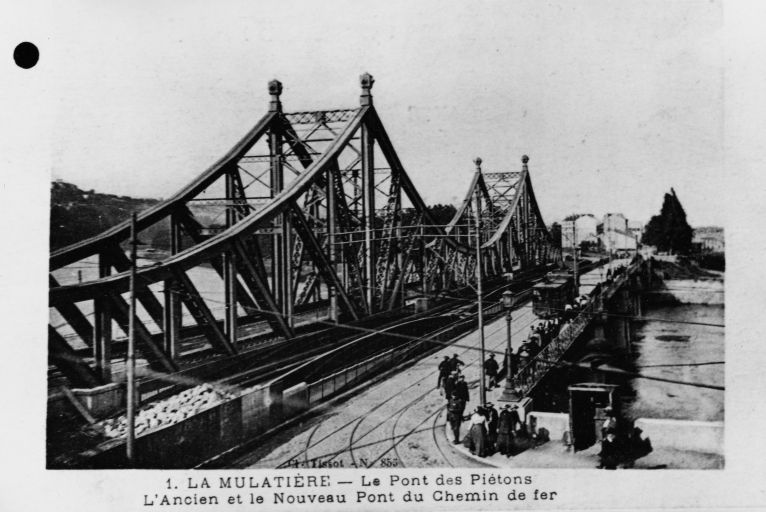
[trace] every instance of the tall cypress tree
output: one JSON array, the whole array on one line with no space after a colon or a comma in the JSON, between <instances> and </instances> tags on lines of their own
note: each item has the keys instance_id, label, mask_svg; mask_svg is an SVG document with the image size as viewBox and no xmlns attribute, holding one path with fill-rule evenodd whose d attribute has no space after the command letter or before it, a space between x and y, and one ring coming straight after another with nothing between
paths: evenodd
<instances>
[{"instance_id":1,"label":"tall cypress tree","mask_svg":"<svg viewBox=\"0 0 766 512\"><path fill-rule=\"evenodd\" d=\"M670 251L684 255L690 251L693 231L686 219L686 213L672 187L670 192L665 194L660 214L652 217L648 223L642 239L642 243L655 246L661 251Z\"/></svg>"}]
</instances>

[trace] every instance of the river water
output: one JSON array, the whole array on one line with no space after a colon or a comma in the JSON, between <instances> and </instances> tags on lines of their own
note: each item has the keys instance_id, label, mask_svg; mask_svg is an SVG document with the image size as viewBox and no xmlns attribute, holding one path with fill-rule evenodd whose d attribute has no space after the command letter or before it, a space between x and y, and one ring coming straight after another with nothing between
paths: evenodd
<instances>
[{"instance_id":1,"label":"river water","mask_svg":"<svg viewBox=\"0 0 766 512\"><path fill-rule=\"evenodd\" d=\"M649 307L644 312L644 316L655 320L636 322L633 341L634 362L637 373L675 380L724 386L724 364L719 364L725 357L724 328L700 324L724 324L724 305L684 304L670 307ZM642 379L632 379L631 384L636 394L628 409L632 417L681 419L707 421L722 421L724 417L724 395L723 391Z\"/></svg>"},{"instance_id":2,"label":"river water","mask_svg":"<svg viewBox=\"0 0 766 512\"><path fill-rule=\"evenodd\" d=\"M632 346L629 352L615 346L614 340L598 341L592 335L565 357L571 362L584 363L600 360L607 365L643 375L690 383L724 386L724 328L707 324L724 325L724 305L683 304L670 306L649 306L644 308L643 319L633 321L631 327ZM632 418L659 418L704 421L724 421L724 391L640 378L627 378L613 373L595 372L582 366L553 368L533 395L536 409L552 412L568 412L569 404L568 385L590 382L599 382L618 385L625 416Z\"/></svg>"}]
</instances>

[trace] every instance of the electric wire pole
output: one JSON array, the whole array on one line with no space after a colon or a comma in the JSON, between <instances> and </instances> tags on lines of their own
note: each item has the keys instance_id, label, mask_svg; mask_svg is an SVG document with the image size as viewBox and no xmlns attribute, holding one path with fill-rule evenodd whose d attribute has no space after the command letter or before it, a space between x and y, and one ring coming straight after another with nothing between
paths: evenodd
<instances>
[{"instance_id":1,"label":"electric wire pole","mask_svg":"<svg viewBox=\"0 0 766 512\"><path fill-rule=\"evenodd\" d=\"M579 290L578 260L577 255L578 250L577 241L577 234L576 217L573 221L573 264L574 284L577 297L580 295Z\"/></svg>"},{"instance_id":2,"label":"electric wire pole","mask_svg":"<svg viewBox=\"0 0 766 512\"><path fill-rule=\"evenodd\" d=\"M483 276L481 252L481 211L477 192L477 197L475 203L476 237L476 268L477 290L478 320L478 329L480 337L480 392L480 402L483 406L486 402L486 394L484 364L485 356L485 343L484 328L483 305L483 289L482 284ZM475 161L477 172L481 173L481 159L476 157Z\"/></svg>"},{"instance_id":3,"label":"electric wire pole","mask_svg":"<svg viewBox=\"0 0 766 512\"><path fill-rule=\"evenodd\" d=\"M127 392L126 396L127 406L127 436L126 453L128 461L130 467L135 467L135 419L136 401L135 370L135 327L136 305L136 284L137 248L138 242L136 228L137 216L134 211L131 221L131 259L130 292L129 327L126 367Z\"/></svg>"}]
</instances>

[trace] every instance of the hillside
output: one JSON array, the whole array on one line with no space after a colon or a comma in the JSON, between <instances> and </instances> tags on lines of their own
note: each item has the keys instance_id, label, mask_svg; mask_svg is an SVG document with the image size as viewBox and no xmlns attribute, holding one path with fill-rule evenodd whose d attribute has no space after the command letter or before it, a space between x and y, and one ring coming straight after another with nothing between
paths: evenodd
<instances>
[{"instance_id":1,"label":"hillside","mask_svg":"<svg viewBox=\"0 0 766 512\"><path fill-rule=\"evenodd\" d=\"M61 181L54 181L51 186L51 200L50 249L55 250L91 237L129 218L133 211L140 212L159 202L159 199L135 198L99 193L92 190L84 191L75 185ZM170 250L169 224L166 220L148 228L139 234L141 241L156 249ZM196 204L190 207L195 219L207 228L220 229L224 211L221 207ZM446 225L457 211L454 206L438 204L428 207L437 225ZM415 216L412 209L403 209L402 218L403 225L415 223ZM261 240L262 249L266 255L270 252L269 240ZM193 243L183 234L182 246L187 247Z\"/></svg>"},{"instance_id":2,"label":"hillside","mask_svg":"<svg viewBox=\"0 0 766 512\"><path fill-rule=\"evenodd\" d=\"M133 211L139 212L157 203L157 199L141 199L82 190L74 184L58 181L54 181L51 186L50 248L54 250L90 237L129 218ZM152 230L144 236L152 241L162 230L161 226Z\"/></svg>"}]
</instances>

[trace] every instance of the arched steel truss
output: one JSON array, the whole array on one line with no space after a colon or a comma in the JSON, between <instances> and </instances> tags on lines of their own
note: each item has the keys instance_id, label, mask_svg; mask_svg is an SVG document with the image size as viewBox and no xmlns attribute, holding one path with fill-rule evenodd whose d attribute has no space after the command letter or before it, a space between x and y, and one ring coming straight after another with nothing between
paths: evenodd
<instances>
[{"instance_id":1,"label":"arched steel truss","mask_svg":"<svg viewBox=\"0 0 766 512\"><path fill-rule=\"evenodd\" d=\"M524 156L521 172L482 173L479 164L464 201L448 227L437 225L406 172L372 103L373 78L368 73L361 77L360 107L350 109L284 113L281 102L282 85L276 80L269 83L270 104L268 113L224 156L175 195L137 215L138 232L165 222L172 242L165 258L137 267L139 317L135 329L140 353L154 371L173 372L179 370L180 341L185 331L194 330L208 349L236 357L242 337L242 323L258 321L275 336L292 339L301 312L323 313L333 321L351 321L402 306L406 296L446 292L475 282L476 211L480 212L479 222L488 278L560 259L539 213ZM49 303L52 312L49 327L49 357L75 386L94 386L110 380L114 329L128 330L129 260L124 251L130 235L130 222L124 222L96 236L51 253ZM89 263L97 273L84 282L64 282L68 268ZM200 289L200 272L218 282L216 290Z\"/></svg>"}]
</instances>

